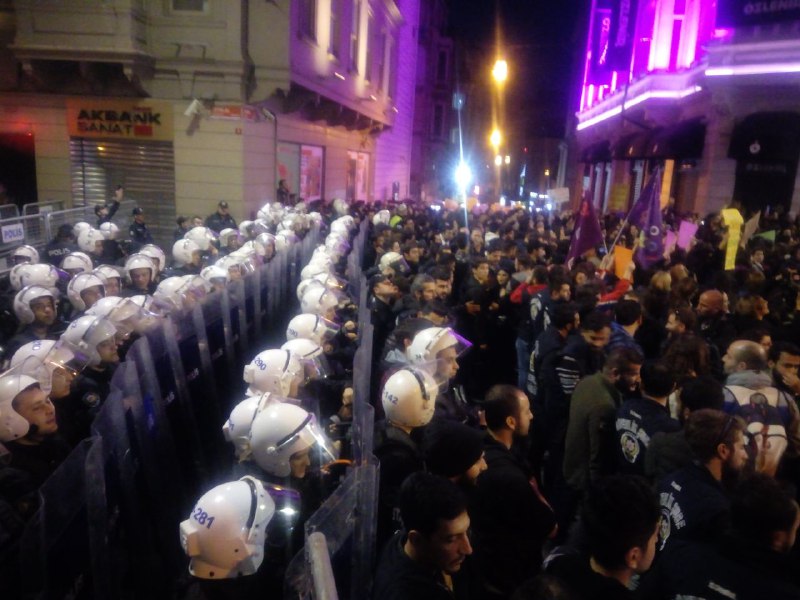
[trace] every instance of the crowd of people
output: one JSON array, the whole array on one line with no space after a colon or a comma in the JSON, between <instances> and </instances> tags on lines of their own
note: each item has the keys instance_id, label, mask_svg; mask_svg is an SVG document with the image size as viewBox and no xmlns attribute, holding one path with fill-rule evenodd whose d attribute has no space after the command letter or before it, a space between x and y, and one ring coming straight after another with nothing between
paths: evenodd
<instances>
[{"instance_id":1,"label":"crowd of people","mask_svg":"<svg viewBox=\"0 0 800 600\"><path fill-rule=\"evenodd\" d=\"M604 215L599 225L604 240L570 260L577 215L515 208L474 211L466 225L462 207L402 206L371 209L372 230L365 261L372 297L376 406L384 414L376 429L375 453L380 462L378 542L382 553L375 580L373 598L727 598L800 597L794 541L800 518L796 490L800 461L800 378L800 238L797 220L785 213L766 214L737 251L734 268L725 269L730 232L720 216L662 214L667 230L676 233L683 219L698 229L688 246L667 248L658 261L617 261L614 245L637 251L640 233L623 215Z\"/></svg>"},{"instance_id":2,"label":"crowd of people","mask_svg":"<svg viewBox=\"0 0 800 600\"><path fill-rule=\"evenodd\" d=\"M368 234L362 257L372 324L371 402L377 411L373 451L380 464L377 528L378 559L371 593L374 598L540 599L549 598L800 598L794 542L800 519L796 488L800 474L800 227L788 214L768 214L738 251L734 269L724 269L729 232L718 214L682 217L699 225L689 247L669 249L659 261L618 263L605 246L637 247L640 233L620 215L604 215L600 225L606 242L568 261L577 215L512 207L474 210L468 217L461 207L414 204L268 203L251 220L235 223L224 200L206 220L178 218L174 243L167 253L152 242L141 207L133 208L127 239L111 221L125 193L120 187L111 203L96 207L97 222L63 225L45 249L22 246L13 252L0 330L6 369L0 376L0 439L7 454L0 470L2 581L14 581L17 539L37 506L36 491L81 440L108 396L115 369L137 338L247 276L317 228L328 234L300 271L299 312L288 324L285 343L259 351L244 368L245 397L230 397L230 416L219 426L232 454L229 477L203 494L178 530L192 576L174 592L181 598L279 597L292 588L290 563L304 545L303 525L329 494L352 452L353 360L359 342L357 307L345 267L354 237L365 220ZM667 210L665 223L677 230L681 217Z\"/></svg>"}]
</instances>

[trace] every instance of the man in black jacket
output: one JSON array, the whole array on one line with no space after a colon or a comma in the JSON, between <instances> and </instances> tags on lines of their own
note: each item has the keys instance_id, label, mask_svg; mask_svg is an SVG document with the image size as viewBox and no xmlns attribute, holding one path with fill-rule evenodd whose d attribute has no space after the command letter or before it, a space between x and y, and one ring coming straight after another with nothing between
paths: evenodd
<instances>
[{"instance_id":1,"label":"man in black jacket","mask_svg":"<svg viewBox=\"0 0 800 600\"><path fill-rule=\"evenodd\" d=\"M555 535L557 530L554 513L548 502L539 491L537 482L524 463L515 453L514 443L527 435L533 417L527 396L516 387L502 384L491 388L487 394L484 408L488 432L484 442L485 458L489 468L478 477L477 488L470 510L472 518L477 561L484 579L484 589L487 598L506 597L527 578L536 574L540 567L542 546L546 539Z\"/></svg>"},{"instance_id":2,"label":"man in black jacket","mask_svg":"<svg viewBox=\"0 0 800 600\"><path fill-rule=\"evenodd\" d=\"M405 528L390 539L380 559L374 582L373 599L380 600L465 600L479 597L479 589L472 584L469 560L472 550L468 533L470 521L464 496L454 483L435 475L419 472L408 477L400 490L400 512Z\"/></svg>"},{"instance_id":3,"label":"man in black jacket","mask_svg":"<svg viewBox=\"0 0 800 600\"><path fill-rule=\"evenodd\" d=\"M227 228L236 228L236 221L230 216L228 203L225 201L219 201L217 211L207 217L204 225L217 233Z\"/></svg>"}]
</instances>

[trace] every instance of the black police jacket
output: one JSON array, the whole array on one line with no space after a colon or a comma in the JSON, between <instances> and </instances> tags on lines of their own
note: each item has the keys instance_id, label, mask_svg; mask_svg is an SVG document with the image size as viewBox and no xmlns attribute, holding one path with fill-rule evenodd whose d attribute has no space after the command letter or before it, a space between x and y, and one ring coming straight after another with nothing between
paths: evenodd
<instances>
[{"instance_id":1,"label":"black police jacket","mask_svg":"<svg viewBox=\"0 0 800 600\"><path fill-rule=\"evenodd\" d=\"M660 405L656 401L645 398L633 398L623 403L618 410L615 425L617 440L618 466L619 472L644 476L647 449L653 436L657 433L678 431L681 427L678 421L671 418L668 407Z\"/></svg>"}]
</instances>

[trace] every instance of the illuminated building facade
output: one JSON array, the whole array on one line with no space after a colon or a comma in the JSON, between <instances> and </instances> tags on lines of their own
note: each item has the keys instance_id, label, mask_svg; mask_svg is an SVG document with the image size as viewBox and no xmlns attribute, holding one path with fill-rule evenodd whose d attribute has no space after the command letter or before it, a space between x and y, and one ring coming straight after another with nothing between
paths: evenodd
<instances>
[{"instance_id":1,"label":"illuminated building facade","mask_svg":"<svg viewBox=\"0 0 800 600\"><path fill-rule=\"evenodd\" d=\"M735 200L749 213L766 207L797 212L800 201L797 167L800 146L800 3L740 0L593 0L589 17L587 42L576 129L582 167L576 189L589 190L597 207L609 210L627 210L654 166L665 164L677 210L703 213L718 210Z\"/></svg>"}]
</instances>

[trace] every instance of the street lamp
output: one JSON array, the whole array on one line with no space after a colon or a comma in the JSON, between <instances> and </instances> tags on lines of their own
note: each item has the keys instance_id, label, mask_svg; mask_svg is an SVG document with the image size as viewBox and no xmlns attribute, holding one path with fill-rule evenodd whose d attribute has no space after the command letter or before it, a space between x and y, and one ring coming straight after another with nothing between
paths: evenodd
<instances>
[{"instance_id":1,"label":"street lamp","mask_svg":"<svg viewBox=\"0 0 800 600\"><path fill-rule=\"evenodd\" d=\"M502 163L502 156L498 154L498 155L495 156L494 162L495 166L500 167Z\"/></svg>"},{"instance_id":2,"label":"street lamp","mask_svg":"<svg viewBox=\"0 0 800 600\"><path fill-rule=\"evenodd\" d=\"M468 217L466 191L469 184L472 180L472 173L470 167L462 160L456 167L454 180L456 184L464 206L465 227L468 227Z\"/></svg>"},{"instance_id":3,"label":"street lamp","mask_svg":"<svg viewBox=\"0 0 800 600\"><path fill-rule=\"evenodd\" d=\"M499 84L503 84L507 80L508 76L508 65L506 61L502 59L495 60L494 66L492 70L492 75L495 81Z\"/></svg>"},{"instance_id":4,"label":"street lamp","mask_svg":"<svg viewBox=\"0 0 800 600\"><path fill-rule=\"evenodd\" d=\"M504 163L507 165L511 164L510 163L510 157L511 156L507 155L504 158Z\"/></svg>"},{"instance_id":5,"label":"street lamp","mask_svg":"<svg viewBox=\"0 0 800 600\"><path fill-rule=\"evenodd\" d=\"M496 128L490 133L490 142L492 146L496 153L502 141L502 135L500 131Z\"/></svg>"}]
</instances>

